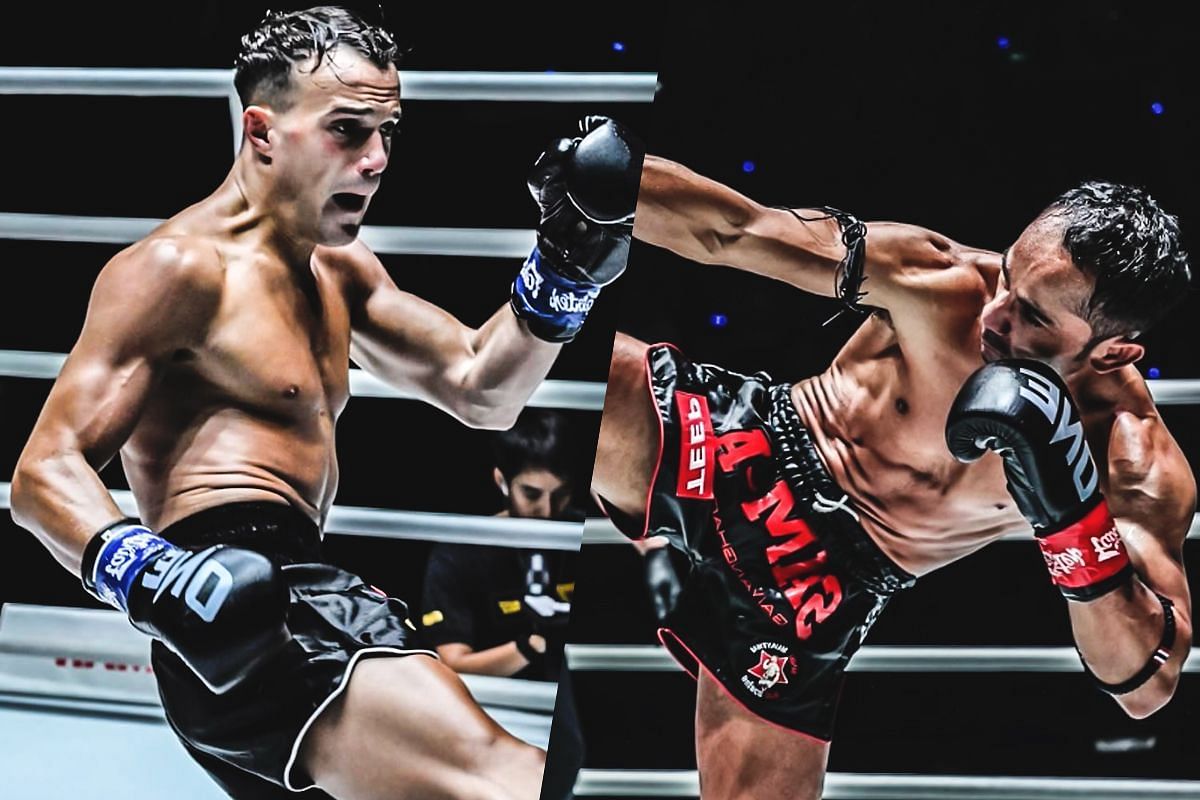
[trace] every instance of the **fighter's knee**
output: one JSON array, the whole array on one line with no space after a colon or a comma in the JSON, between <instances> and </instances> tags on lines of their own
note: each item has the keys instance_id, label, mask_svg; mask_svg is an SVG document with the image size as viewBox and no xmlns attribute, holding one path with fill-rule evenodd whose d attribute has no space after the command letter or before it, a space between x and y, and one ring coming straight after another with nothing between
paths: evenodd
<instances>
[{"instance_id":1,"label":"fighter's knee","mask_svg":"<svg viewBox=\"0 0 1200 800\"><path fill-rule=\"evenodd\" d=\"M644 342L622 333L616 332L610 367L610 382L633 379L639 380L644 369L645 357L649 345Z\"/></svg>"}]
</instances>

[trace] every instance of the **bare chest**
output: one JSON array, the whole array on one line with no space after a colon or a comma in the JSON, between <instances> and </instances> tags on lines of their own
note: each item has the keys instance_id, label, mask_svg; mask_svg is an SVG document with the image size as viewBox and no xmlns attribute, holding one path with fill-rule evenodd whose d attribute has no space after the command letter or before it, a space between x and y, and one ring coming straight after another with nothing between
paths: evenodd
<instances>
[{"instance_id":1,"label":"bare chest","mask_svg":"<svg viewBox=\"0 0 1200 800\"><path fill-rule=\"evenodd\" d=\"M228 399L268 414L338 417L348 399L350 326L346 303L336 285L317 274L310 283L282 279L278 273L259 274L250 269L231 272L219 312L203 348L196 353L193 366L199 377Z\"/></svg>"}]
</instances>

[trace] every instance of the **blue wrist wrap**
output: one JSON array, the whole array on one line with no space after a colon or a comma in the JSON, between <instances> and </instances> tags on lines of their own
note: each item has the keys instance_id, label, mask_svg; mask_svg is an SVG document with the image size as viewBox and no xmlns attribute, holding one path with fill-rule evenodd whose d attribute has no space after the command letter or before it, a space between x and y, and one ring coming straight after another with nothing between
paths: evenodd
<instances>
[{"instance_id":1,"label":"blue wrist wrap","mask_svg":"<svg viewBox=\"0 0 1200 800\"><path fill-rule=\"evenodd\" d=\"M553 341L569 341L579 331L600 292L600 286L573 281L546 267L542 253L535 247L524 264L513 285L513 307L518 316L528 321L532 332L541 338Z\"/></svg>"},{"instance_id":2,"label":"blue wrist wrap","mask_svg":"<svg viewBox=\"0 0 1200 800\"><path fill-rule=\"evenodd\" d=\"M123 611L128 611L128 597L134 581L151 559L173 546L142 525L123 523L110 528L99 535L103 542L94 562L91 577L96 595L103 601Z\"/></svg>"}]
</instances>

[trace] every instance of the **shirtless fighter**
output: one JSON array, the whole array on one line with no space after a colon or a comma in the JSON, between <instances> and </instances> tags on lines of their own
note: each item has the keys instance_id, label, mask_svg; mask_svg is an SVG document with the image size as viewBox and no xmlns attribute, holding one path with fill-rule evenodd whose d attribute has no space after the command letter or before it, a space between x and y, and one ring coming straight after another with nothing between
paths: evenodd
<instances>
[{"instance_id":1,"label":"shirtless fighter","mask_svg":"<svg viewBox=\"0 0 1200 800\"><path fill-rule=\"evenodd\" d=\"M535 163L529 185L542 210L537 246L515 281L512 299L477 330L396 287L378 259L355 236L387 163L400 113L397 49L390 35L341 9L324 7L271 15L244 40L235 71L245 135L235 163L221 187L109 261L96 281L83 327L22 454L12 484L12 512L96 597L128 613L135 627L153 636L152 660L167 718L189 752L233 797L272 798L315 786L338 798L536 798L545 754L509 736L476 705L456 676L419 644L404 604L364 585L359 578L320 561L320 532L338 486L333 424L347 403L350 358L389 383L479 428L510 426L562 347L578 331L600 288L624 270L641 155L637 145L614 121L589 117L579 138L557 140ZM96 473L118 452L143 519L125 520Z\"/></svg>"},{"instance_id":2,"label":"shirtless fighter","mask_svg":"<svg viewBox=\"0 0 1200 800\"><path fill-rule=\"evenodd\" d=\"M1033 531L1066 602L1078 650L1093 679L1132 717L1148 716L1171 698L1191 642L1190 604L1181 551L1197 500L1194 477L1133 364L1144 354L1136 337L1185 295L1190 276L1176 221L1140 189L1090 182L1059 196L1003 254L967 247L931 231L901 223L862 223L840 210L769 209L676 163L647 156L634 235L696 262L736 267L871 311L825 372L790 386L689 361L677 350L617 336L593 482L619 527L632 537L662 533L690 555L693 569L660 637L676 658L697 678L697 754L704 797L819 797L842 672L889 596L919 576L964 556L1011 531Z\"/></svg>"}]
</instances>

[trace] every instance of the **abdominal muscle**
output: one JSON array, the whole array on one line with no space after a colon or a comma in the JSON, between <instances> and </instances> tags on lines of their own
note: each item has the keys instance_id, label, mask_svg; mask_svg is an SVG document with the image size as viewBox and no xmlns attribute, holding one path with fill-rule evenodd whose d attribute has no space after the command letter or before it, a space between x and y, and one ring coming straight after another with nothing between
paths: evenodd
<instances>
[{"instance_id":1,"label":"abdominal muscle","mask_svg":"<svg viewBox=\"0 0 1200 800\"><path fill-rule=\"evenodd\" d=\"M308 422L259 416L238 408L223 407L195 416L187 426L170 425L158 415L148 414L122 451L122 462L143 521L158 530L201 510L232 502L263 501L291 504L321 526L336 491L337 473L332 423L326 417Z\"/></svg>"},{"instance_id":2,"label":"abdominal muscle","mask_svg":"<svg viewBox=\"0 0 1200 800\"><path fill-rule=\"evenodd\" d=\"M858 511L862 527L888 557L911 574L920 575L950 563L1010 531L1028 531L1028 526L1007 494L999 458L991 454L968 466L955 461L944 445L943 425L954 393L926 381L905 380L900 359L882 358L866 362L838 360L825 372L794 385L792 399L833 479L847 492Z\"/></svg>"}]
</instances>

